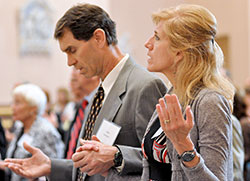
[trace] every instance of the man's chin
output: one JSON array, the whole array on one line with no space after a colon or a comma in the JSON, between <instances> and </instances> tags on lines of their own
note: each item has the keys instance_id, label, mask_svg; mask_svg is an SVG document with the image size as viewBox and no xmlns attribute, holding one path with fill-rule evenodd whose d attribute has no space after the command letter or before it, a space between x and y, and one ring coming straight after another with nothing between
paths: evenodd
<instances>
[{"instance_id":1,"label":"man's chin","mask_svg":"<svg viewBox=\"0 0 250 181\"><path fill-rule=\"evenodd\" d=\"M94 76L89 75L85 72L83 72L79 73L85 77L86 78L90 78Z\"/></svg>"}]
</instances>

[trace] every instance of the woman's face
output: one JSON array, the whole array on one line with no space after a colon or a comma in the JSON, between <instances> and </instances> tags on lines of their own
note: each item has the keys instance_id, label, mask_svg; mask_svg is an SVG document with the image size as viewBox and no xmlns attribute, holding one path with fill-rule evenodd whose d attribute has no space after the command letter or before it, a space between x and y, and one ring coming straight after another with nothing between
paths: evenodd
<instances>
[{"instance_id":1,"label":"woman's face","mask_svg":"<svg viewBox=\"0 0 250 181\"><path fill-rule=\"evenodd\" d=\"M149 50L148 51L147 55L149 56L147 68L150 72L160 72L166 75L168 75L171 73L175 72L175 54L170 48L170 44L168 39L163 29L163 21L162 21L157 24L157 25L154 32L154 35L148 39L149 40L145 43L145 47Z\"/></svg>"},{"instance_id":2,"label":"woman's face","mask_svg":"<svg viewBox=\"0 0 250 181\"><path fill-rule=\"evenodd\" d=\"M22 95L17 95L19 94L15 95L14 94L14 98L12 106L13 116L13 120L19 120L23 122L24 121L31 118L31 116L36 115L37 108L34 106L29 105L29 104Z\"/></svg>"}]
</instances>

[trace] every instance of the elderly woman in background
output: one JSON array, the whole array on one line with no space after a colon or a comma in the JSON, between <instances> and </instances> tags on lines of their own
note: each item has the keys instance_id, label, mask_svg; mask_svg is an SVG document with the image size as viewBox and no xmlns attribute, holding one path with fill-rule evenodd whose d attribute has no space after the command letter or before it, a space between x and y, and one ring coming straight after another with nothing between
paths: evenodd
<instances>
[{"instance_id":1,"label":"elderly woman in background","mask_svg":"<svg viewBox=\"0 0 250 181\"><path fill-rule=\"evenodd\" d=\"M163 10L157 13L153 14L153 20L156 25L153 36L149 38L145 45L148 50L148 57L149 55L147 70L154 72L161 72L166 76L172 85L172 87L164 97L160 99L158 104L146 131L142 146L144 154L144 166L142 180L166 180L168 173L160 169L163 162L166 164L171 163L172 169L172 180L184 181L189 180L195 181L202 180L233 180L232 132L232 128L231 113L233 104L234 89L233 85L222 76L219 71L223 63L223 54L219 46L215 41L216 29L216 19L212 13L205 8L197 5L181 5L176 7Z\"/></svg>"},{"instance_id":2,"label":"elderly woman in background","mask_svg":"<svg viewBox=\"0 0 250 181\"><path fill-rule=\"evenodd\" d=\"M23 147L23 142L26 142L31 145L35 147L39 148L47 155L51 157L58 158L62 158L63 155L64 145L59 134L52 124L41 116L45 113L44 112L46 107L46 98L45 94L42 89L35 85L30 83L28 84L22 84L16 87L13 92L13 102L12 106L13 114L13 120L19 121L23 124L17 128L16 132L16 136L11 142L7 151L7 158L26 158L32 156ZM16 174L12 171L10 180L16 181L25 179Z\"/></svg>"}]
</instances>

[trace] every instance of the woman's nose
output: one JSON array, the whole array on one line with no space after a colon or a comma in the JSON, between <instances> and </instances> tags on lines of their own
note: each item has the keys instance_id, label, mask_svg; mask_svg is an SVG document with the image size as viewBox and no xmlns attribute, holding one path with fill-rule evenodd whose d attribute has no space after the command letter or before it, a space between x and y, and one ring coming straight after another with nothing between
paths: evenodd
<instances>
[{"instance_id":1,"label":"woman's nose","mask_svg":"<svg viewBox=\"0 0 250 181\"><path fill-rule=\"evenodd\" d=\"M151 38L150 38L145 42L144 46L148 49L151 50L153 46L152 47Z\"/></svg>"}]
</instances>

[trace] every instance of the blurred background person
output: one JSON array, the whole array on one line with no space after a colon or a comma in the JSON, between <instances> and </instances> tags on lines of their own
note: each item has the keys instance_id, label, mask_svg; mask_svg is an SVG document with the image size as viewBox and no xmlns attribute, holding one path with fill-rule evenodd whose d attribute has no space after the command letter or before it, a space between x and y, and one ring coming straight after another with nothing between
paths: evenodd
<instances>
[{"instance_id":1,"label":"blurred background person","mask_svg":"<svg viewBox=\"0 0 250 181\"><path fill-rule=\"evenodd\" d=\"M54 127L58 129L59 125L59 123L57 115L54 113L52 103L51 105L50 95L49 91L46 89L44 88L42 89L46 96L46 100L47 100L45 111L43 115L43 117L47 119L47 120L51 122L52 125L54 125Z\"/></svg>"},{"instance_id":2,"label":"blurred background person","mask_svg":"<svg viewBox=\"0 0 250 181\"><path fill-rule=\"evenodd\" d=\"M22 125L19 124L19 127L17 127L15 132L16 134L14 138L11 142L8 148L6 158L26 158L31 156L23 147L23 142L26 142L32 145L41 149L47 155L51 157L58 158L62 158L63 154L64 145L61 139L60 135L52 124L47 120L42 117L45 111L46 107L46 98L45 94L42 89L37 86L33 84L27 83L29 84L22 84L16 87L13 91L13 101L12 105L13 115L13 120L18 120L22 122ZM23 180L28 180L17 175L13 172L9 172L10 180L16 181ZM7 172L10 171L6 169Z\"/></svg>"},{"instance_id":3,"label":"blurred background person","mask_svg":"<svg viewBox=\"0 0 250 181\"><path fill-rule=\"evenodd\" d=\"M87 108L88 104L92 99L100 82L98 77L87 78L79 73L81 72L79 71L74 68L72 69L70 85L74 100L74 105L76 112L75 111L75 116L66 134L65 143L65 158L70 159L72 158L72 156L76 149L76 146L78 138L84 118L88 113L85 111L89 110Z\"/></svg>"},{"instance_id":4,"label":"blurred background person","mask_svg":"<svg viewBox=\"0 0 250 181\"><path fill-rule=\"evenodd\" d=\"M6 155L7 147L7 141L5 136L5 132L2 126L1 121L1 117L0 120L0 160L4 160ZM5 180L5 176L4 167L1 167L1 163L0 165L0 180L3 181Z\"/></svg>"},{"instance_id":5,"label":"blurred background person","mask_svg":"<svg viewBox=\"0 0 250 181\"><path fill-rule=\"evenodd\" d=\"M69 128L70 124L74 117L74 105L71 101L70 96L70 94L67 88L63 87L61 87L57 89L57 100L55 104L53 109L56 114L57 115L59 124L60 124L64 131L67 131Z\"/></svg>"},{"instance_id":6,"label":"blurred background person","mask_svg":"<svg viewBox=\"0 0 250 181\"><path fill-rule=\"evenodd\" d=\"M245 156L244 169L244 174L245 180L250 180L250 85L246 85L245 89L244 90L244 94L243 98L245 106L245 114L246 116L241 118L240 120L243 133L244 143Z\"/></svg>"},{"instance_id":7,"label":"blurred background person","mask_svg":"<svg viewBox=\"0 0 250 181\"><path fill-rule=\"evenodd\" d=\"M43 117L51 123L57 130L60 134L61 136L62 141L65 135L65 132L62 126L61 119L60 120L60 115L56 114L54 111L53 106L51 102L50 95L49 91L46 89L44 88L42 89L46 96L46 100L47 100L45 112L44 111Z\"/></svg>"},{"instance_id":8,"label":"blurred background person","mask_svg":"<svg viewBox=\"0 0 250 181\"><path fill-rule=\"evenodd\" d=\"M243 181L244 179L244 141L241 124L240 123L240 119L245 116L245 108L243 104L243 99L241 99L240 90L238 89L237 88L234 97L234 103L233 112L231 116L232 120L232 124L233 142L233 148L232 146L233 152L233 180L236 181ZM223 67L220 70L221 75L233 84L233 82L231 78L231 75L229 71Z\"/></svg>"},{"instance_id":9,"label":"blurred background person","mask_svg":"<svg viewBox=\"0 0 250 181\"><path fill-rule=\"evenodd\" d=\"M250 116L250 85L246 85L244 89L244 97L243 97L245 105L246 105L246 114L249 118Z\"/></svg>"}]
</instances>

